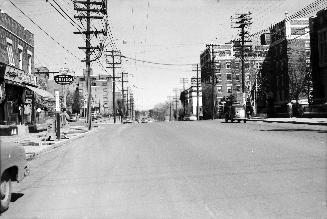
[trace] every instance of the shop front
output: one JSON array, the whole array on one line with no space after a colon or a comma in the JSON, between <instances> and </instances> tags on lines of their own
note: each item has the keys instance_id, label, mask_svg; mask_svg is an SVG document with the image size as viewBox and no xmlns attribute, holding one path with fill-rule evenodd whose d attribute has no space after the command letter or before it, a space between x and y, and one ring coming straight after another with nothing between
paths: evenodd
<instances>
[{"instance_id":1,"label":"shop front","mask_svg":"<svg viewBox=\"0 0 327 219\"><path fill-rule=\"evenodd\" d=\"M36 87L35 78L32 74L23 71L15 67L0 63L0 125L14 126L21 125L31 125L36 123L36 105L35 100L38 95L42 97L48 98L53 98L53 95L46 91Z\"/></svg>"}]
</instances>

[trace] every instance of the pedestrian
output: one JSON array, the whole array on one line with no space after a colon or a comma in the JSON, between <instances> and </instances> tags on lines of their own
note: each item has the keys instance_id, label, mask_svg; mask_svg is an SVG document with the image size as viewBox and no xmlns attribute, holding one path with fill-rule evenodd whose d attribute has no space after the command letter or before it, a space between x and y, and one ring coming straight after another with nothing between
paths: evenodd
<instances>
[{"instance_id":1,"label":"pedestrian","mask_svg":"<svg viewBox=\"0 0 327 219\"><path fill-rule=\"evenodd\" d=\"M289 118L292 118L293 112L293 106L291 102L290 101L287 105Z\"/></svg>"}]
</instances>

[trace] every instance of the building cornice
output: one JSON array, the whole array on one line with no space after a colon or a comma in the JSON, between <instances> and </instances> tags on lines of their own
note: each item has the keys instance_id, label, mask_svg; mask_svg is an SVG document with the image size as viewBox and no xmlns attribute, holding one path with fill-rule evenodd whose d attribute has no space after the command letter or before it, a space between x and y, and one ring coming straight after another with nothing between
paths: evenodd
<instances>
[{"instance_id":1,"label":"building cornice","mask_svg":"<svg viewBox=\"0 0 327 219\"><path fill-rule=\"evenodd\" d=\"M34 45L32 45L25 40L20 37L16 34L6 28L2 25L0 25L0 28L2 28L6 31L18 38L18 39L22 41L33 48L34 48Z\"/></svg>"}]
</instances>

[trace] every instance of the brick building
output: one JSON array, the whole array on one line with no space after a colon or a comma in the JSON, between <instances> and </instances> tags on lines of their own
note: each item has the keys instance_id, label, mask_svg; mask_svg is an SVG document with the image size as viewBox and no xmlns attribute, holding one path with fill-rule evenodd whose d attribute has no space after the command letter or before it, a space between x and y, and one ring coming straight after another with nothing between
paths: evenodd
<instances>
[{"instance_id":1,"label":"brick building","mask_svg":"<svg viewBox=\"0 0 327 219\"><path fill-rule=\"evenodd\" d=\"M103 115L112 114L113 112L112 103L113 99L112 88L112 77L108 75L91 75L91 93L92 97L91 104L92 112L97 112ZM84 109L86 109L87 92L86 79L84 76L80 76L82 77L77 77L78 85L80 92L83 97L84 101ZM116 95L117 97L117 93L116 91Z\"/></svg>"},{"instance_id":2,"label":"brick building","mask_svg":"<svg viewBox=\"0 0 327 219\"><path fill-rule=\"evenodd\" d=\"M34 68L34 35L8 15L0 11L0 124L13 124L34 123L35 121L34 92L39 90L36 86L35 78L33 74Z\"/></svg>"},{"instance_id":3,"label":"brick building","mask_svg":"<svg viewBox=\"0 0 327 219\"><path fill-rule=\"evenodd\" d=\"M242 78L241 61L234 51L234 46L231 42L227 44L210 46L200 55L201 73L201 82L203 89L203 113L205 119L211 118L212 112L212 102L214 94L215 108L218 112L219 105L223 107L222 103L224 98L233 95L235 96L237 101L241 103L243 98L242 95ZM256 78L265 59L269 46L251 46L245 54L245 90L246 96L251 102L254 107L255 105L255 87L257 81ZM212 86L212 71L214 71L214 86Z\"/></svg>"},{"instance_id":4,"label":"brick building","mask_svg":"<svg viewBox=\"0 0 327 219\"><path fill-rule=\"evenodd\" d=\"M265 93L266 96L264 102L259 103L262 105L266 104L266 111L271 116L281 116L287 114L287 104L288 102L297 100L308 101L310 88L308 83L308 72L310 65L310 46L309 25L309 18L303 18L290 20L286 18L286 19L274 25L270 29L270 43L268 52L261 73L262 82L263 84L261 92Z\"/></svg>"},{"instance_id":5,"label":"brick building","mask_svg":"<svg viewBox=\"0 0 327 219\"><path fill-rule=\"evenodd\" d=\"M310 19L310 32L311 44L310 42L311 50L311 59L312 71L313 93L312 91L313 98L312 102L315 104L327 104L327 10L323 10L318 12L316 17Z\"/></svg>"}]
</instances>

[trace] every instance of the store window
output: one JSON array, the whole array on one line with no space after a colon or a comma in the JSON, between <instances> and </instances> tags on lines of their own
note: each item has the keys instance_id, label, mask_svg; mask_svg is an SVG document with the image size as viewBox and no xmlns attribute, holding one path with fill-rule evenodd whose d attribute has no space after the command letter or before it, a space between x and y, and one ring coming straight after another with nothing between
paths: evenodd
<instances>
[{"instance_id":1,"label":"store window","mask_svg":"<svg viewBox=\"0 0 327 219\"><path fill-rule=\"evenodd\" d=\"M27 51L28 57L28 66L27 70L28 68L28 73L30 73L31 75L32 71L32 53L29 51Z\"/></svg>"},{"instance_id":2,"label":"store window","mask_svg":"<svg viewBox=\"0 0 327 219\"><path fill-rule=\"evenodd\" d=\"M21 69L22 71L23 67L23 47L19 45L18 46L18 51L19 65L19 69Z\"/></svg>"},{"instance_id":3,"label":"store window","mask_svg":"<svg viewBox=\"0 0 327 219\"><path fill-rule=\"evenodd\" d=\"M9 65L15 66L13 51L13 45L12 40L11 40L7 38L7 49L8 57Z\"/></svg>"}]
</instances>

